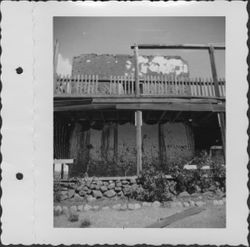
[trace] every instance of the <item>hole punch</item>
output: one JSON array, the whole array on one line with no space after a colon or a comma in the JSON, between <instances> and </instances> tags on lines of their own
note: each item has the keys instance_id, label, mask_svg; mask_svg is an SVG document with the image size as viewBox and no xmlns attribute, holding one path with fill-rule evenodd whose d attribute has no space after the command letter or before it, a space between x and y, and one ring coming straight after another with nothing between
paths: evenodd
<instances>
[{"instance_id":1,"label":"hole punch","mask_svg":"<svg viewBox=\"0 0 250 247\"><path fill-rule=\"evenodd\" d=\"M23 174L21 173L17 173L16 176L17 180L22 180L23 178Z\"/></svg>"},{"instance_id":2,"label":"hole punch","mask_svg":"<svg viewBox=\"0 0 250 247\"><path fill-rule=\"evenodd\" d=\"M22 74L23 73L23 69L21 67L17 67L19 68L16 68L16 73L18 74Z\"/></svg>"}]
</instances>

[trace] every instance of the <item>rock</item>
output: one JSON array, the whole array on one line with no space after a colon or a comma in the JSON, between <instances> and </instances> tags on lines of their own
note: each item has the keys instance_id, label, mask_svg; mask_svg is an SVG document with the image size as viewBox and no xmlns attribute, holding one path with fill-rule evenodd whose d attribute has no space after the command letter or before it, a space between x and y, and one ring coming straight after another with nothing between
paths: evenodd
<instances>
[{"instance_id":1,"label":"rock","mask_svg":"<svg viewBox=\"0 0 250 247\"><path fill-rule=\"evenodd\" d=\"M101 191L97 190L93 190L93 192L92 192L94 197L98 199L98 198L102 198L102 196L103 196Z\"/></svg>"},{"instance_id":2,"label":"rock","mask_svg":"<svg viewBox=\"0 0 250 247\"><path fill-rule=\"evenodd\" d=\"M179 201L173 201L175 202L171 202L171 207L175 208L176 207L183 207L182 203Z\"/></svg>"},{"instance_id":3,"label":"rock","mask_svg":"<svg viewBox=\"0 0 250 247\"><path fill-rule=\"evenodd\" d=\"M124 195L123 191L121 191L116 194L120 197L124 197Z\"/></svg>"},{"instance_id":4,"label":"rock","mask_svg":"<svg viewBox=\"0 0 250 247\"><path fill-rule=\"evenodd\" d=\"M116 187L113 189L117 192L119 192L123 189L120 187Z\"/></svg>"},{"instance_id":5,"label":"rock","mask_svg":"<svg viewBox=\"0 0 250 247\"><path fill-rule=\"evenodd\" d=\"M195 202L193 201L189 201L190 206L195 206Z\"/></svg>"},{"instance_id":6,"label":"rock","mask_svg":"<svg viewBox=\"0 0 250 247\"><path fill-rule=\"evenodd\" d=\"M154 201L152 204L152 206L156 208L161 206L161 203L158 201Z\"/></svg>"},{"instance_id":7,"label":"rock","mask_svg":"<svg viewBox=\"0 0 250 247\"><path fill-rule=\"evenodd\" d=\"M108 186L110 184L106 181L104 181L103 184L103 186Z\"/></svg>"},{"instance_id":8,"label":"rock","mask_svg":"<svg viewBox=\"0 0 250 247\"><path fill-rule=\"evenodd\" d=\"M89 187L92 191L93 190L96 188L96 185L92 183Z\"/></svg>"},{"instance_id":9,"label":"rock","mask_svg":"<svg viewBox=\"0 0 250 247\"><path fill-rule=\"evenodd\" d=\"M107 186L104 185L100 187L101 192L104 192L108 190Z\"/></svg>"},{"instance_id":10,"label":"rock","mask_svg":"<svg viewBox=\"0 0 250 247\"><path fill-rule=\"evenodd\" d=\"M197 185L195 185L195 190L198 194L199 193L201 192L201 188Z\"/></svg>"},{"instance_id":11,"label":"rock","mask_svg":"<svg viewBox=\"0 0 250 247\"><path fill-rule=\"evenodd\" d=\"M74 205L70 207L70 212L76 212L77 210L77 206Z\"/></svg>"},{"instance_id":12,"label":"rock","mask_svg":"<svg viewBox=\"0 0 250 247\"><path fill-rule=\"evenodd\" d=\"M116 210L119 210L121 208L121 204L115 204L115 206L114 204L112 208Z\"/></svg>"},{"instance_id":13,"label":"rock","mask_svg":"<svg viewBox=\"0 0 250 247\"><path fill-rule=\"evenodd\" d=\"M92 209L92 207L90 205L86 204L83 209L85 210L83 211L88 211Z\"/></svg>"},{"instance_id":14,"label":"rock","mask_svg":"<svg viewBox=\"0 0 250 247\"><path fill-rule=\"evenodd\" d=\"M67 206L63 206L62 209L63 214L67 216L68 218L69 214L69 210Z\"/></svg>"},{"instance_id":15,"label":"rock","mask_svg":"<svg viewBox=\"0 0 250 247\"><path fill-rule=\"evenodd\" d=\"M74 196L74 200L77 202L79 202L83 201L83 199L79 194L75 194Z\"/></svg>"},{"instance_id":16,"label":"rock","mask_svg":"<svg viewBox=\"0 0 250 247\"><path fill-rule=\"evenodd\" d=\"M68 198L72 198L74 196L75 192L75 190L71 189L69 190L68 191Z\"/></svg>"},{"instance_id":17,"label":"rock","mask_svg":"<svg viewBox=\"0 0 250 247\"><path fill-rule=\"evenodd\" d=\"M134 206L135 211L136 210L141 208L141 205L139 203L135 203Z\"/></svg>"},{"instance_id":18,"label":"rock","mask_svg":"<svg viewBox=\"0 0 250 247\"><path fill-rule=\"evenodd\" d=\"M125 188L123 190L124 195L128 196L126 195L130 195L131 192L129 187Z\"/></svg>"},{"instance_id":19,"label":"rock","mask_svg":"<svg viewBox=\"0 0 250 247\"><path fill-rule=\"evenodd\" d=\"M54 214L58 216L58 215L62 214L63 210L61 206L59 205L57 205L54 209Z\"/></svg>"},{"instance_id":20,"label":"rock","mask_svg":"<svg viewBox=\"0 0 250 247\"><path fill-rule=\"evenodd\" d=\"M92 202L96 200L96 198L94 198L94 197L90 195L91 196L89 196L86 198L87 202Z\"/></svg>"},{"instance_id":21,"label":"rock","mask_svg":"<svg viewBox=\"0 0 250 247\"><path fill-rule=\"evenodd\" d=\"M108 189L111 190L115 188L115 183L112 183L108 185Z\"/></svg>"},{"instance_id":22,"label":"rock","mask_svg":"<svg viewBox=\"0 0 250 247\"><path fill-rule=\"evenodd\" d=\"M189 202L183 202L183 206L185 207L189 207L190 206Z\"/></svg>"},{"instance_id":23,"label":"rock","mask_svg":"<svg viewBox=\"0 0 250 247\"><path fill-rule=\"evenodd\" d=\"M211 191L207 191L203 193L203 196L209 197L213 197L214 195L215 194Z\"/></svg>"},{"instance_id":24,"label":"rock","mask_svg":"<svg viewBox=\"0 0 250 247\"><path fill-rule=\"evenodd\" d=\"M79 192L79 195L83 197L87 195L86 191L82 190Z\"/></svg>"},{"instance_id":25,"label":"rock","mask_svg":"<svg viewBox=\"0 0 250 247\"><path fill-rule=\"evenodd\" d=\"M134 191L135 191L140 187L136 184L133 184L133 186L132 184L130 188Z\"/></svg>"},{"instance_id":26,"label":"rock","mask_svg":"<svg viewBox=\"0 0 250 247\"><path fill-rule=\"evenodd\" d=\"M113 190L109 190L105 192L104 195L109 198L111 198L115 196L116 194L117 193Z\"/></svg>"},{"instance_id":27,"label":"rock","mask_svg":"<svg viewBox=\"0 0 250 247\"><path fill-rule=\"evenodd\" d=\"M196 201L195 204L195 206L200 207L205 205L205 202L201 201Z\"/></svg>"},{"instance_id":28,"label":"rock","mask_svg":"<svg viewBox=\"0 0 250 247\"><path fill-rule=\"evenodd\" d=\"M77 211L81 211L79 212L83 211L83 207L84 209L83 205L78 205L77 207Z\"/></svg>"},{"instance_id":29,"label":"rock","mask_svg":"<svg viewBox=\"0 0 250 247\"><path fill-rule=\"evenodd\" d=\"M111 209L107 206L103 207L102 206L102 210L107 210Z\"/></svg>"},{"instance_id":30,"label":"rock","mask_svg":"<svg viewBox=\"0 0 250 247\"><path fill-rule=\"evenodd\" d=\"M124 185L128 184L130 183L126 180L122 180L121 182L123 186Z\"/></svg>"},{"instance_id":31,"label":"rock","mask_svg":"<svg viewBox=\"0 0 250 247\"><path fill-rule=\"evenodd\" d=\"M216 193L217 197L222 198L224 197L224 193L219 189L217 189L215 193Z\"/></svg>"},{"instance_id":32,"label":"rock","mask_svg":"<svg viewBox=\"0 0 250 247\"><path fill-rule=\"evenodd\" d=\"M143 202L142 205L144 207L150 207L152 204L153 203L147 202Z\"/></svg>"},{"instance_id":33,"label":"rock","mask_svg":"<svg viewBox=\"0 0 250 247\"><path fill-rule=\"evenodd\" d=\"M92 190L89 189L87 192L88 195L91 195L92 191Z\"/></svg>"},{"instance_id":34,"label":"rock","mask_svg":"<svg viewBox=\"0 0 250 247\"><path fill-rule=\"evenodd\" d=\"M191 195L186 191L182 192L177 196L182 197L189 197Z\"/></svg>"},{"instance_id":35,"label":"rock","mask_svg":"<svg viewBox=\"0 0 250 247\"><path fill-rule=\"evenodd\" d=\"M116 187L121 187L122 185L123 184L119 181L120 182L116 182Z\"/></svg>"},{"instance_id":36,"label":"rock","mask_svg":"<svg viewBox=\"0 0 250 247\"><path fill-rule=\"evenodd\" d=\"M134 179L134 178L130 180L131 185L132 184L136 184L136 182L137 184L136 179Z\"/></svg>"},{"instance_id":37,"label":"rock","mask_svg":"<svg viewBox=\"0 0 250 247\"><path fill-rule=\"evenodd\" d=\"M122 206L121 204L120 210L122 210L123 211L128 209L127 204L123 204Z\"/></svg>"},{"instance_id":38,"label":"rock","mask_svg":"<svg viewBox=\"0 0 250 247\"><path fill-rule=\"evenodd\" d=\"M97 205L96 205L91 208L95 211L99 210L99 206Z\"/></svg>"},{"instance_id":39,"label":"rock","mask_svg":"<svg viewBox=\"0 0 250 247\"><path fill-rule=\"evenodd\" d=\"M127 206L129 210L134 210L135 208L134 204L131 203L130 202Z\"/></svg>"},{"instance_id":40,"label":"rock","mask_svg":"<svg viewBox=\"0 0 250 247\"><path fill-rule=\"evenodd\" d=\"M97 184L95 187L96 190L100 190L101 187L102 186Z\"/></svg>"},{"instance_id":41,"label":"rock","mask_svg":"<svg viewBox=\"0 0 250 247\"><path fill-rule=\"evenodd\" d=\"M167 201L163 202L163 207L165 207L170 208L171 206L171 202L170 201Z\"/></svg>"}]
</instances>

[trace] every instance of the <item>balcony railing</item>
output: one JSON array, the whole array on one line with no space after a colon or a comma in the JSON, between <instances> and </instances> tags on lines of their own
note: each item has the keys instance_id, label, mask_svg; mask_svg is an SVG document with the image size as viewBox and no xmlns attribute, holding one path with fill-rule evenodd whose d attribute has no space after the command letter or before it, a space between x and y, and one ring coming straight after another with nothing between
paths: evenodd
<instances>
[{"instance_id":1,"label":"balcony railing","mask_svg":"<svg viewBox=\"0 0 250 247\"><path fill-rule=\"evenodd\" d=\"M135 97L136 91L135 80L133 76L112 76L107 80L99 79L97 75L80 75L78 76L69 77L57 76L55 80L54 95L56 97L118 97ZM169 76L146 76L140 79L139 95L138 93L137 96L144 97L150 96L155 97L183 97L187 96L192 97L216 97L215 90L215 84L212 79L203 79L199 78L191 79L182 79L180 80L172 78ZM219 95L220 99L225 97L225 79L222 78L218 80Z\"/></svg>"}]
</instances>

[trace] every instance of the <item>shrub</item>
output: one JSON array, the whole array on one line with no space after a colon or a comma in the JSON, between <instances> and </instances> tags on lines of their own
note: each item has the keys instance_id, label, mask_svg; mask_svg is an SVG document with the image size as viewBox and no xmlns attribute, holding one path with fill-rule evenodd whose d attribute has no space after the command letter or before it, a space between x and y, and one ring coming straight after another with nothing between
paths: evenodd
<instances>
[{"instance_id":1,"label":"shrub","mask_svg":"<svg viewBox=\"0 0 250 247\"><path fill-rule=\"evenodd\" d=\"M90 220L87 218L83 219L82 219L80 223L80 228L86 228L90 226L91 224Z\"/></svg>"},{"instance_id":2,"label":"shrub","mask_svg":"<svg viewBox=\"0 0 250 247\"><path fill-rule=\"evenodd\" d=\"M59 182L57 181L54 182L54 186L53 190L54 190L53 196L54 202L60 202L61 200L61 186Z\"/></svg>"},{"instance_id":3,"label":"shrub","mask_svg":"<svg viewBox=\"0 0 250 247\"><path fill-rule=\"evenodd\" d=\"M70 214L68 218L68 221L73 222L75 222L79 220L79 216L77 212L70 212Z\"/></svg>"},{"instance_id":4,"label":"shrub","mask_svg":"<svg viewBox=\"0 0 250 247\"><path fill-rule=\"evenodd\" d=\"M173 194L171 190L172 190L171 183L166 178L164 172L161 171L157 169L153 166L149 166L149 167L143 170L139 177L139 182L141 185L142 189L132 193L133 198L137 199L138 200L151 201L149 202L156 201L167 201L172 199Z\"/></svg>"}]
</instances>

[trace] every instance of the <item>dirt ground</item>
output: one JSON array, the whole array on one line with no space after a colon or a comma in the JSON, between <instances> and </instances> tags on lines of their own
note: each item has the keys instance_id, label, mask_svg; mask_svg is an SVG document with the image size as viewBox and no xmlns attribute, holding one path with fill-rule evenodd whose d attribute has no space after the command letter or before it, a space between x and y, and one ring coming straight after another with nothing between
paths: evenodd
<instances>
[{"instance_id":1,"label":"dirt ground","mask_svg":"<svg viewBox=\"0 0 250 247\"><path fill-rule=\"evenodd\" d=\"M81 227L81 222L84 220L88 220L90 223L90 228L143 228L152 224L161 219L180 212L187 209L183 207L161 207L157 208L151 207L143 207L139 209L135 210L129 210L123 211L112 209L111 207L107 210L87 211L79 212L79 220L75 222L69 222L67 216L63 215L57 216L54 217L54 227L73 228L77 228ZM226 227L226 222L225 205L217 206L207 203L204 211L198 214L177 221L167 226L169 228L222 228ZM105 206L111 203L110 202L106 202ZM122 203L118 201L117 203Z\"/></svg>"}]
</instances>

